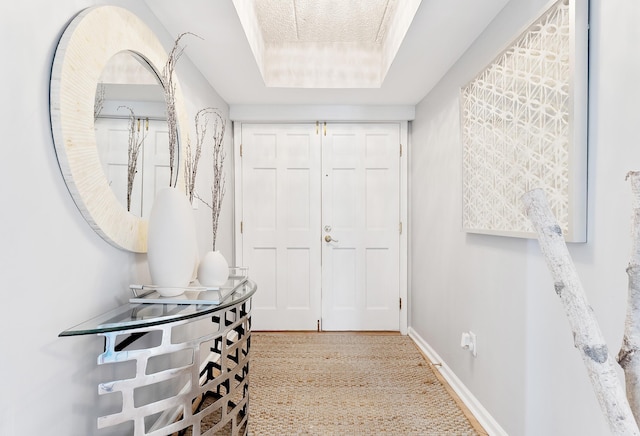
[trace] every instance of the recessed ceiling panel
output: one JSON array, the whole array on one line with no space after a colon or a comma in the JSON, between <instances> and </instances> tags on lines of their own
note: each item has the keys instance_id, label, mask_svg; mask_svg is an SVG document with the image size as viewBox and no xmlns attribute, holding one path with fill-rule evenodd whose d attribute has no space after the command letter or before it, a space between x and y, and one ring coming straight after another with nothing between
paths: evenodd
<instances>
[{"instance_id":1,"label":"recessed ceiling panel","mask_svg":"<svg viewBox=\"0 0 640 436\"><path fill-rule=\"evenodd\" d=\"M267 87L334 88L372 88L381 86L387 71L413 18L421 0L349 0L234 0L234 4Z\"/></svg>"},{"instance_id":2,"label":"recessed ceiling panel","mask_svg":"<svg viewBox=\"0 0 640 436\"><path fill-rule=\"evenodd\" d=\"M298 40L295 5L293 0L255 0L254 10L264 43L271 43L294 42Z\"/></svg>"},{"instance_id":3,"label":"recessed ceiling panel","mask_svg":"<svg viewBox=\"0 0 640 436\"><path fill-rule=\"evenodd\" d=\"M301 0L255 0L255 13L265 43L310 42L382 43L388 24L390 15L397 4L398 0L370 0L365 2L337 0L319 0L315 1Z\"/></svg>"}]
</instances>

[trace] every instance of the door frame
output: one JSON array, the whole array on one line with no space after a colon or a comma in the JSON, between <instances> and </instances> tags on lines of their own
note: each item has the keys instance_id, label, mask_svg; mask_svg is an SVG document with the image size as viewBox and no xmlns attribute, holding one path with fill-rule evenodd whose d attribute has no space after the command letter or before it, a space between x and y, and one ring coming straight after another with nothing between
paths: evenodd
<instances>
[{"instance_id":1,"label":"door frame","mask_svg":"<svg viewBox=\"0 0 640 436\"><path fill-rule=\"evenodd\" d=\"M385 121L381 120L355 120L351 121L339 119L334 121L326 120L311 120L311 122L318 122L320 126L324 123L340 123L344 122L357 123L398 123L400 128L400 143L398 151L400 155L400 215L402 230L400 234L399 261L400 282L399 287L400 298L402 302L399 313L399 328L401 334L406 335L408 331L408 308L409 304L408 295L408 236L409 232L408 211L408 154L409 149L408 140L408 121L402 120ZM241 141L242 121L233 121L233 151L234 173L234 227L233 231L234 237L234 264L238 266L242 255L242 226L241 222L243 217L242 202L242 145ZM308 122L310 120L296 120L285 121L277 120L278 124L289 123L294 124ZM276 122L247 120L247 124L272 124Z\"/></svg>"}]
</instances>

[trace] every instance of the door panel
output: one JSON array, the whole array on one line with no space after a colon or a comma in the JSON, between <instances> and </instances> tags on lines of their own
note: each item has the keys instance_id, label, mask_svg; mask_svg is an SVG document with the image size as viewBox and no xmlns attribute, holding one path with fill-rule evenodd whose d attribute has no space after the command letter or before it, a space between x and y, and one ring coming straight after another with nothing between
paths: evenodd
<instances>
[{"instance_id":1,"label":"door panel","mask_svg":"<svg viewBox=\"0 0 640 436\"><path fill-rule=\"evenodd\" d=\"M260 290L253 299L253 329L258 330L316 330L320 315L320 215L320 137L315 132L315 125L288 125L242 124L243 237L242 250L242 264L248 267L253 279L259 284Z\"/></svg>"},{"instance_id":2,"label":"door panel","mask_svg":"<svg viewBox=\"0 0 640 436\"><path fill-rule=\"evenodd\" d=\"M322 329L327 330L399 330L399 191L399 126L392 124L336 124L328 126L327 136L323 138L323 184L322 188L323 234L332 238L330 242L323 240L322 258L323 262Z\"/></svg>"}]
</instances>

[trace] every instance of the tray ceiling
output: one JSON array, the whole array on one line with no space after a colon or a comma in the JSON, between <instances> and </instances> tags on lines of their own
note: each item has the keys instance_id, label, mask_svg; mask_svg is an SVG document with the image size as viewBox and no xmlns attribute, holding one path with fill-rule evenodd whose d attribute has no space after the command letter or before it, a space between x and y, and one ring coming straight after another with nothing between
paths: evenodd
<instances>
[{"instance_id":1,"label":"tray ceiling","mask_svg":"<svg viewBox=\"0 0 640 436\"><path fill-rule=\"evenodd\" d=\"M341 0L322 0L300 3L296 0L171 0L145 0L146 4L172 36L191 31L202 38L185 41L185 53L224 100L232 105L278 104L351 105L413 105L420 101L473 42L509 0L366 0L364 11L361 3ZM322 48L333 44L354 46L351 51L327 49L327 53L341 53L346 60L341 64L357 70L365 53L360 47L364 44L384 45L394 31L391 21L403 3L419 3L411 19L404 18L409 24L402 37L395 37L398 45L388 57L388 67L379 69L379 77L360 77L353 73L358 83L336 86L336 70L329 61L332 56L324 53ZM265 67L279 69L280 77L287 77L289 65L312 67L314 62L324 66L325 70L306 75L305 83L268 85L264 77ZM281 57L263 64L260 56L266 55L270 49L255 50L261 39L263 44L273 43L287 48L275 53ZM317 7L331 5L330 23L315 21L319 13ZM292 61L288 51L305 44L307 48L299 51L306 56L302 62ZM239 14L234 3L242 3L249 13ZM324 62L308 61L309 57L320 54ZM242 27L248 16L255 21L251 26ZM354 17L368 17L359 24L354 24ZM265 23L262 28L257 24L259 16ZM361 85L370 80L368 88ZM317 82L310 84L309 77Z\"/></svg>"}]
</instances>

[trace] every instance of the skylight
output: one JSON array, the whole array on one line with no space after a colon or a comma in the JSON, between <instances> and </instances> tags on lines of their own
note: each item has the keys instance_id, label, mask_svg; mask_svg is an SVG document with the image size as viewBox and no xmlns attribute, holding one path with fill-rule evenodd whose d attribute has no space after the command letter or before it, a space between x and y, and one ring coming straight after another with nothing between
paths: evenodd
<instances>
[{"instance_id":1,"label":"skylight","mask_svg":"<svg viewBox=\"0 0 640 436\"><path fill-rule=\"evenodd\" d=\"M265 83L266 87L333 88L376 88L380 87L422 0L232 0Z\"/></svg>"}]
</instances>

